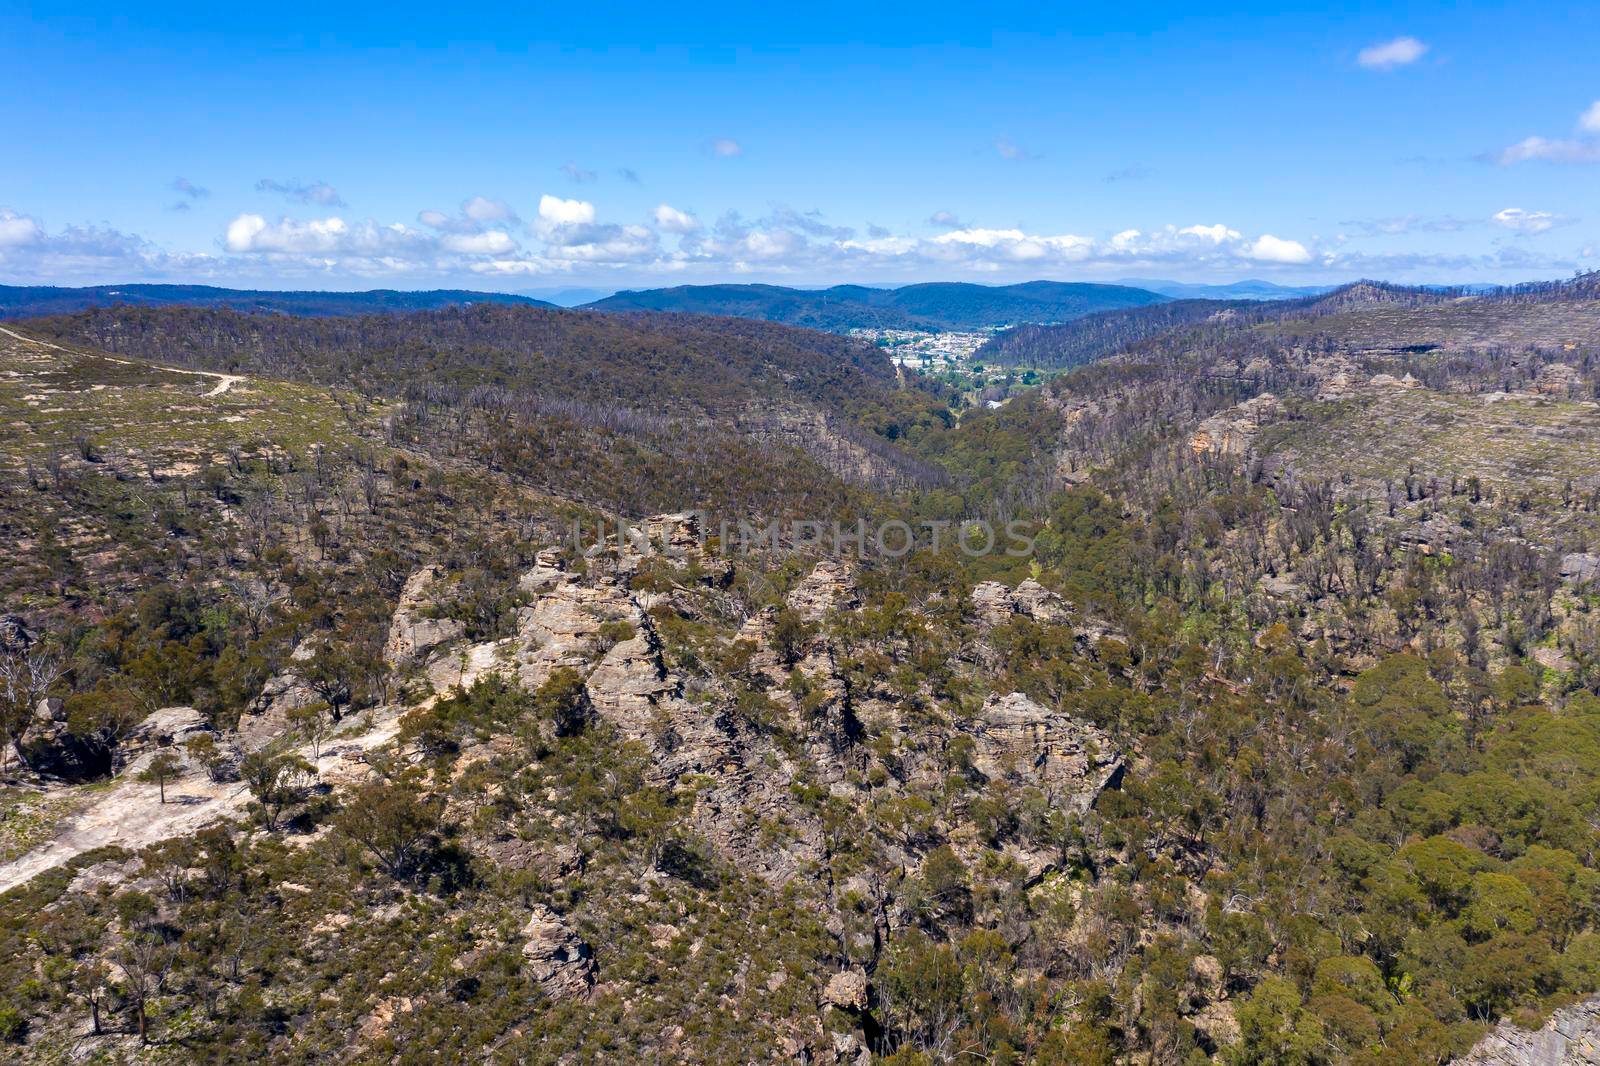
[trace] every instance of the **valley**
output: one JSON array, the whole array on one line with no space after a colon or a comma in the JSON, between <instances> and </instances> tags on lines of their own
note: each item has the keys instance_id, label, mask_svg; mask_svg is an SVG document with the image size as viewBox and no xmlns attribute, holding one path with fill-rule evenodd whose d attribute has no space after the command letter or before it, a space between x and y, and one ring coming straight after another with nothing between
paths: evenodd
<instances>
[{"instance_id":1,"label":"valley","mask_svg":"<svg viewBox=\"0 0 1600 1066\"><path fill-rule=\"evenodd\" d=\"M1 577L0 1036L17 1061L632 1061L872 1063L1445 1063L1587 1014L1600 987L1600 474L1600 306L1585 279L1470 296L1363 284L1266 304L1179 300L980 336L893 327L853 336L703 314L476 305L378 314L290 316L211 306L97 307L10 322L0 334L0 524L12 549ZM960 539L829 552L800 537L725 543L717 522L1016 527L1030 552L964 551ZM638 536L584 542L568 532L626 520Z\"/></svg>"}]
</instances>

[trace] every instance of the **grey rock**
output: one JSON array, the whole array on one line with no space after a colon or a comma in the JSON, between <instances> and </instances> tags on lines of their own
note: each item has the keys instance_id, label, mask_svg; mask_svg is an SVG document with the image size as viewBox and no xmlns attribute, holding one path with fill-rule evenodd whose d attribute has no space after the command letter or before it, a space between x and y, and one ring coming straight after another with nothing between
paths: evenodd
<instances>
[{"instance_id":1,"label":"grey rock","mask_svg":"<svg viewBox=\"0 0 1600 1066\"><path fill-rule=\"evenodd\" d=\"M1464 1056L1456 1061L1460 1066L1600 1066L1600 997L1596 997L1555 1012L1541 1029L1534 1031L1523 1030L1508 1022L1503 1022Z\"/></svg>"},{"instance_id":2,"label":"grey rock","mask_svg":"<svg viewBox=\"0 0 1600 1066\"><path fill-rule=\"evenodd\" d=\"M404 666L423 661L436 649L465 635L465 624L459 620L428 618L426 612L433 604L429 589L443 574L437 566L426 566L413 573L404 586L392 620L384 651L385 660L393 666Z\"/></svg>"},{"instance_id":3,"label":"grey rock","mask_svg":"<svg viewBox=\"0 0 1600 1066\"><path fill-rule=\"evenodd\" d=\"M1561 563L1561 576L1567 581L1578 584L1590 582L1600 578L1600 555L1589 553L1574 553L1563 556Z\"/></svg>"},{"instance_id":4,"label":"grey rock","mask_svg":"<svg viewBox=\"0 0 1600 1066\"><path fill-rule=\"evenodd\" d=\"M1040 788L1052 801L1081 815L1091 807L1102 791L1114 784L1123 769L1123 759L1104 732L1094 725L1048 709L1020 693L991 696L967 730L976 743L974 764L987 778L1008 778Z\"/></svg>"},{"instance_id":5,"label":"grey rock","mask_svg":"<svg viewBox=\"0 0 1600 1066\"><path fill-rule=\"evenodd\" d=\"M586 996L593 987L595 967L592 949L584 942L547 907L535 905L532 915L522 931L525 941L522 953L529 971L552 999L559 999Z\"/></svg>"}]
</instances>

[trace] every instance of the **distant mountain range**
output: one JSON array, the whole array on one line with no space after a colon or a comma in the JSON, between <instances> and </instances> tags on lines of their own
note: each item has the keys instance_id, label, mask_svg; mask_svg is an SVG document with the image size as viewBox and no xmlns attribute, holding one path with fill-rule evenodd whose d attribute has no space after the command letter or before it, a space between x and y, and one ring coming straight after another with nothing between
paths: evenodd
<instances>
[{"instance_id":1,"label":"distant mountain range","mask_svg":"<svg viewBox=\"0 0 1600 1066\"><path fill-rule=\"evenodd\" d=\"M1163 303L1168 297L1144 289L1119 285L1039 281L1003 286L988 286L966 283L926 283L887 289L848 284L815 291L768 285L709 285L620 292L585 305L583 309L613 312L638 311L668 311L751 318L830 331L864 328L970 330L1015 323L1067 321L1094 312Z\"/></svg>"},{"instance_id":2,"label":"distant mountain range","mask_svg":"<svg viewBox=\"0 0 1600 1066\"><path fill-rule=\"evenodd\" d=\"M847 285L810 289L761 284L715 284L614 292L602 289L571 288L542 293L547 299L512 294L455 290L401 291L384 289L356 292L244 290L197 285L129 284L74 288L47 286L0 286L0 319L71 313L91 308L121 305L153 307L175 305L314 317L406 312L483 304L574 307L603 312L651 311L689 313L763 320L833 332L859 328L935 330L976 330L999 326L1071 322L1084 316L1192 299L1277 301L1327 293L1332 286L1287 287L1252 279L1226 285L1196 285L1155 279L1113 284L1037 281L1001 286L939 282L890 287Z\"/></svg>"},{"instance_id":3,"label":"distant mountain range","mask_svg":"<svg viewBox=\"0 0 1600 1066\"><path fill-rule=\"evenodd\" d=\"M305 316L337 316L429 310L486 303L546 307L554 305L525 296L458 290L405 291L377 290L354 292L241 290L195 285L129 284L73 288L47 286L25 287L0 286L0 319L70 313L95 307L176 305Z\"/></svg>"},{"instance_id":4,"label":"distant mountain range","mask_svg":"<svg viewBox=\"0 0 1600 1066\"><path fill-rule=\"evenodd\" d=\"M1286 300L1318 295L1329 292L1338 287L1334 285L1290 287L1259 280L1243 280L1235 283L1209 285L1147 279L1123 279L1120 284L1142 288L1175 299L1249 300Z\"/></svg>"}]
</instances>

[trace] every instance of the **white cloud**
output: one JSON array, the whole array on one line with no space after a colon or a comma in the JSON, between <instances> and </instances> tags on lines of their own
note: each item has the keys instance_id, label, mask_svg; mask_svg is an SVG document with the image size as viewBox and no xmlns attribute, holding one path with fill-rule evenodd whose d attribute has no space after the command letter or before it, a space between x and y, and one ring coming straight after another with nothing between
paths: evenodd
<instances>
[{"instance_id":1,"label":"white cloud","mask_svg":"<svg viewBox=\"0 0 1600 1066\"><path fill-rule=\"evenodd\" d=\"M0 249L32 244L40 240L44 234L41 225L33 218L8 209L0 209Z\"/></svg>"},{"instance_id":2,"label":"white cloud","mask_svg":"<svg viewBox=\"0 0 1600 1066\"><path fill-rule=\"evenodd\" d=\"M258 285L275 278L383 278L386 284L420 287L466 276L540 276L725 279L734 275L810 281L925 277L1020 280L1032 277L1237 276L1241 271L1312 264L1327 272L1335 261L1318 248L1269 234L1249 237L1222 223L1121 228L1098 235L1043 231L1023 226L956 225L946 230L899 232L872 225L862 238L850 227L834 225L819 213L773 204L765 216L749 221L730 211L711 223L668 203L659 203L640 225L604 221L594 203L545 194L530 227L517 230L504 223L516 215L497 200L468 199L457 214L423 210L412 225L330 215L306 219L246 211L234 215L220 236L218 255L170 257L140 239L106 230L76 230L48 235L40 223L16 211L0 212L0 273L18 278L98 275L104 280L151 278L180 265L190 276ZM1530 212L1519 232L1539 232L1540 213Z\"/></svg>"},{"instance_id":3,"label":"white cloud","mask_svg":"<svg viewBox=\"0 0 1600 1066\"><path fill-rule=\"evenodd\" d=\"M711 153L719 157L726 158L736 157L743 154L743 148L740 142L731 138L719 138L712 141L708 146Z\"/></svg>"},{"instance_id":4,"label":"white cloud","mask_svg":"<svg viewBox=\"0 0 1600 1066\"><path fill-rule=\"evenodd\" d=\"M1580 117L1579 122L1580 128L1589 132L1600 133L1600 100L1596 100Z\"/></svg>"},{"instance_id":5,"label":"white cloud","mask_svg":"<svg viewBox=\"0 0 1600 1066\"><path fill-rule=\"evenodd\" d=\"M539 200L539 217L542 222L552 225L581 225L593 223L596 217L595 206L587 201L562 199L545 193Z\"/></svg>"},{"instance_id":6,"label":"white cloud","mask_svg":"<svg viewBox=\"0 0 1600 1066\"><path fill-rule=\"evenodd\" d=\"M440 246L449 251L464 254L476 255L485 254L503 255L515 250L516 244L507 233L499 231L487 231L482 233L472 234L452 234L443 238Z\"/></svg>"},{"instance_id":7,"label":"white cloud","mask_svg":"<svg viewBox=\"0 0 1600 1066\"><path fill-rule=\"evenodd\" d=\"M1493 158L1503 166L1528 161L1541 161L1563 163L1591 163L1600 162L1600 142L1573 140L1552 140L1537 136L1530 136L1522 141L1508 147L1495 154Z\"/></svg>"},{"instance_id":8,"label":"white cloud","mask_svg":"<svg viewBox=\"0 0 1600 1066\"><path fill-rule=\"evenodd\" d=\"M1226 241L1237 241L1242 237L1240 233L1219 223L1210 226L1200 225L1192 225L1178 230L1178 234L1204 239L1215 245L1219 245Z\"/></svg>"},{"instance_id":9,"label":"white cloud","mask_svg":"<svg viewBox=\"0 0 1600 1066\"><path fill-rule=\"evenodd\" d=\"M246 213L236 217L227 228L224 240L228 250L238 252L247 252L252 250L256 237L266 230L268 226L266 219L259 215Z\"/></svg>"},{"instance_id":10,"label":"white cloud","mask_svg":"<svg viewBox=\"0 0 1600 1066\"><path fill-rule=\"evenodd\" d=\"M1309 262L1313 257L1306 247L1298 241L1282 239L1270 234L1264 234L1251 244L1245 254L1248 258L1263 262L1298 264Z\"/></svg>"},{"instance_id":11,"label":"white cloud","mask_svg":"<svg viewBox=\"0 0 1600 1066\"><path fill-rule=\"evenodd\" d=\"M701 227L699 220L692 214L663 203L656 207L653 213L656 225L665 232L680 234L689 234L698 231Z\"/></svg>"},{"instance_id":12,"label":"white cloud","mask_svg":"<svg viewBox=\"0 0 1600 1066\"><path fill-rule=\"evenodd\" d=\"M503 201L480 196L473 196L462 203L462 212L466 217L479 222L501 221L515 218L515 214L511 207Z\"/></svg>"},{"instance_id":13,"label":"white cloud","mask_svg":"<svg viewBox=\"0 0 1600 1066\"><path fill-rule=\"evenodd\" d=\"M1386 71L1411 64L1423 56L1428 50L1428 46L1414 37L1402 36L1364 48L1357 55L1357 63L1365 68Z\"/></svg>"},{"instance_id":14,"label":"white cloud","mask_svg":"<svg viewBox=\"0 0 1600 1066\"><path fill-rule=\"evenodd\" d=\"M437 238L399 223L381 224L371 219L350 223L337 216L303 221L285 217L274 223L257 214L243 213L229 223L224 238L224 248L232 253L295 257L299 256L338 261L359 260L394 268L426 261L444 247Z\"/></svg>"},{"instance_id":15,"label":"white cloud","mask_svg":"<svg viewBox=\"0 0 1600 1066\"><path fill-rule=\"evenodd\" d=\"M1563 218L1550 212L1528 211L1513 207L1501 210L1492 216L1492 221L1501 226L1525 234L1536 234L1545 232L1564 222Z\"/></svg>"},{"instance_id":16,"label":"white cloud","mask_svg":"<svg viewBox=\"0 0 1600 1066\"><path fill-rule=\"evenodd\" d=\"M546 248L546 255L554 259L573 260L604 264L648 262L659 254L659 238L656 231L642 225L598 226L580 228L581 238L563 243L553 242Z\"/></svg>"}]
</instances>

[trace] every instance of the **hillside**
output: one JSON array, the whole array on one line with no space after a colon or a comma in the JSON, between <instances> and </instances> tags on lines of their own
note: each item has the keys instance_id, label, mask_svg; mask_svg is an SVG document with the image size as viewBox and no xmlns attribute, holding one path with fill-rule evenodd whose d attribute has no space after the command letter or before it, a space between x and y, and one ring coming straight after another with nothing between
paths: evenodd
<instances>
[{"instance_id":1,"label":"hillside","mask_svg":"<svg viewBox=\"0 0 1600 1066\"><path fill-rule=\"evenodd\" d=\"M962 283L927 283L891 289L841 286L814 291L767 285L715 285L621 292L590 304L585 308L603 311L651 310L756 318L829 331L868 328L971 330L1022 322L1054 322L1112 308L1134 307L1161 302L1164 296L1125 286L1038 281L1006 286L986 286Z\"/></svg>"},{"instance_id":2,"label":"hillside","mask_svg":"<svg viewBox=\"0 0 1600 1066\"><path fill-rule=\"evenodd\" d=\"M545 302L512 294L445 290L415 291L374 290L357 292L237 290L197 285L128 284L73 288L45 286L0 286L0 320L70 313L90 308L119 306L144 307L179 306L230 309L234 311L317 316L395 313L480 304L496 304L549 307Z\"/></svg>"},{"instance_id":3,"label":"hillside","mask_svg":"<svg viewBox=\"0 0 1600 1066\"><path fill-rule=\"evenodd\" d=\"M114 308L27 323L35 334L177 366L251 373L358 390L373 397L406 402L408 411L425 425L446 411L470 411L478 433L517 453L517 463L533 463L546 447L559 449L566 464L583 462L584 448L552 439L527 456L508 439L507 421L538 426L557 424L655 442L649 447L674 453L701 452L700 465L731 435L757 446L807 450L826 466L854 480L899 482L933 476L922 463L893 446L888 438L908 438L937 421L933 397L899 387L893 369L879 350L848 338L741 319L672 315L614 315L550 309L479 306L399 315L316 317L259 316L219 310ZM634 515L693 505L691 495L674 504L671 492L649 491L633 506L615 484L595 498ZM598 483L613 463L627 465L614 449L600 449L590 468ZM773 486L789 480L771 475L772 463L755 463ZM736 465L719 469L718 477L742 476L749 471ZM638 485L666 488L658 478Z\"/></svg>"},{"instance_id":4,"label":"hillside","mask_svg":"<svg viewBox=\"0 0 1600 1066\"><path fill-rule=\"evenodd\" d=\"M1097 312L1063 323L1018 326L995 335L980 347L973 358L1006 366L1024 366L1056 369L1083 365L1117 353L1139 341L1191 323L1260 313L1252 301L1190 300L1184 299L1143 307Z\"/></svg>"},{"instance_id":5,"label":"hillside","mask_svg":"<svg viewBox=\"0 0 1600 1066\"><path fill-rule=\"evenodd\" d=\"M1368 285L1297 303L1155 308L1107 352L995 407L966 408L852 339L737 318L482 307L348 318L291 318L202 309L99 309L0 331L0 533L12 547L0 584L0 1050L17 1062L328 1061L959 1063L1438 1066L1482 1047L1518 1046L1549 1017L1587 1019L1600 972L1600 355L1585 289L1570 285L1473 298Z\"/></svg>"}]
</instances>

